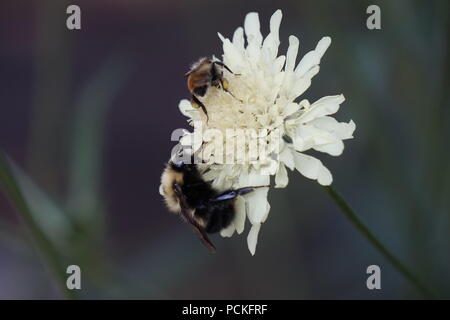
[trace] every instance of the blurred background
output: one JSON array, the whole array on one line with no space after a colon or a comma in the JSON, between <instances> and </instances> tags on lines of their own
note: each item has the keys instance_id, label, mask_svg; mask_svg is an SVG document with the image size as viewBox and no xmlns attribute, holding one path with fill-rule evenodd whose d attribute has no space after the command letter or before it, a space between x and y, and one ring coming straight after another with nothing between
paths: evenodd
<instances>
[{"instance_id":1,"label":"blurred background","mask_svg":"<svg viewBox=\"0 0 450 320\"><path fill-rule=\"evenodd\" d=\"M322 36L331 36L334 41L322 60L321 71L304 97L312 101L326 95L345 93L346 101L337 115L339 121L356 121L355 139L346 141L346 149L341 157L319 156L334 175L334 186L381 241L442 298L450 298L450 244L449 51L449 1L323 1L303 0L281 1L173 1L153 0L39 1L9 0L0 2L0 222L0 299L62 299L68 295L64 291L66 265L77 264L82 269L82 290L75 293L79 298L90 299L411 299L423 297L354 228L318 184L292 172L289 187L270 191L271 212L261 231L255 257L247 249L248 224L243 234L227 239L213 236L219 252L211 256L187 226L168 213L158 192L160 175L174 145L169 136L175 128L189 128L185 118L178 110L178 101L189 96L183 75L197 57L222 53L217 31L230 37L249 11L259 11L263 35L268 34L268 19L278 7L283 11L280 55L286 52L289 34L300 37L300 57L313 48ZM66 8L70 3L81 6L81 31L69 31L66 27ZM373 31L366 29L366 8L371 4L380 5L382 29ZM366 289L366 267L373 264L381 266L381 290Z\"/></svg>"}]
</instances>

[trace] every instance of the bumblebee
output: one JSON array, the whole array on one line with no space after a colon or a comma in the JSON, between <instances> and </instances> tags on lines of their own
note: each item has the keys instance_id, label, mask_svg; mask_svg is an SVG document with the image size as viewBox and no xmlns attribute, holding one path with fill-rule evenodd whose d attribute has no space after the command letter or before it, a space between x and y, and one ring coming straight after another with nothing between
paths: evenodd
<instances>
[{"instance_id":1,"label":"bumblebee","mask_svg":"<svg viewBox=\"0 0 450 320\"><path fill-rule=\"evenodd\" d=\"M228 89L228 82L223 75L225 69L232 74L236 75L224 63L208 58L202 58L192 65L191 70L186 73L187 81L187 86L192 96L191 101L193 105L201 108L207 117L208 117L207 111L205 106L199 99L199 97L204 97L209 87L213 86L223 90L234 97Z\"/></svg>"},{"instance_id":2,"label":"bumblebee","mask_svg":"<svg viewBox=\"0 0 450 320\"><path fill-rule=\"evenodd\" d=\"M246 194L252 192L255 188L270 187L268 186L259 186L247 187L236 189L231 189L224 192L219 192L213 188L209 182L204 181L196 165L192 164L176 163L170 160L162 174L161 181L163 195L169 211L180 215L183 220L192 226L193 230L204 244L211 252L215 252L215 247L207 235L209 233L216 233L229 226L235 215L235 200L237 196Z\"/></svg>"}]
</instances>

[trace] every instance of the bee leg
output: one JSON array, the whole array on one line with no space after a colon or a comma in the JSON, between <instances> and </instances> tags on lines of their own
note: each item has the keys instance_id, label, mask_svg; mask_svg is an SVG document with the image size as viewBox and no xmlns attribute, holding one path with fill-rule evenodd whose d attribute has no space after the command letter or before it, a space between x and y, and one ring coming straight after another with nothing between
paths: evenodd
<instances>
[{"instance_id":1,"label":"bee leg","mask_svg":"<svg viewBox=\"0 0 450 320\"><path fill-rule=\"evenodd\" d=\"M242 103L243 101L235 97L228 89L229 85L227 80L222 78L219 79L222 90L223 90L229 94L235 99L241 102Z\"/></svg>"},{"instance_id":2,"label":"bee leg","mask_svg":"<svg viewBox=\"0 0 450 320\"><path fill-rule=\"evenodd\" d=\"M190 224L193 230L205 246L213 253L217 250L214 245L209 238L204 228L193 218L188 205L186 198L183 193L181 186L179 184L175 183L173 186L176 194L179 200L181 210L180 214L183 220Z\"/></svg>"},{"instance_id":3,"label":"bee leg","mask_svg":"<svg viewBox=\"0 0 450 320\"><path fill-rule=\"evenodd\" d=\"M209 118L205 105L194 95L192 95L192 99L191 101L196 105L202 109L205 114L207 118L207 122L209 119Z\"/></svg>"},{"instance_id":4,"label":"bee leg","mask_svg":"<svg viewBox=\"0 0 450 320\"><path fill-rule=\"evenodd\" d=\"M226 200L233 199L240 195L244 195L253 191L257 188L269 187L269 185L264 185L266 186L253 186L245 187L233 190L229 190L215 198L211 199L211 201L221 201Z\"/></svg>"},{"instance_id":5,"label":"bee leg","mask_svg":"<svg viewBox=\"0 0 450 320\"><path fill-rule=\"evenodd\" d=\"M226 65L222 62L218 61L215 61L214 63L224 68L228 71L234 75L239 75L241 74L236 74Z\"/></svg>"}]
</instances>

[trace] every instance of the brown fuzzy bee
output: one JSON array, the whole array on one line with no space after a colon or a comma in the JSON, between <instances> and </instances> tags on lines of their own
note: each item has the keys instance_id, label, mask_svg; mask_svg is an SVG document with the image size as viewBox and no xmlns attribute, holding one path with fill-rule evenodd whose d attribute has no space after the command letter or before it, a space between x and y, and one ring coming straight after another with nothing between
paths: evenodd
<instances>
[{"instance_id":1,"label":"brown fuzzy bee","mask_svg":"<svg viewBox=\"0 0 450 320\"><path fill-rule=\"evenodd\" d=\"M209 87L213 86L222 89L234 97L228 90L228 81L223 76L224 69L225 69L232 74L234 74L224 63L207 58L201 58L200 60L193 64L190 71L185 74L187 77L187 85L192 97L191 101L194 107L201 107L206 116L208 117L207 111L205 105L200 101L198 97L204 97Z\"/></svg>"}]
</instances>

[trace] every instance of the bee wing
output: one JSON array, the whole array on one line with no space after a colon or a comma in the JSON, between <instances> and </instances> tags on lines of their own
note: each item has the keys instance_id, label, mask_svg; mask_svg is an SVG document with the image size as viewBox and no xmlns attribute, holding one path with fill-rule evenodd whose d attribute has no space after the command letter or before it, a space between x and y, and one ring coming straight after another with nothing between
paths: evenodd
<instances>
[{"instance_id":1,"label":"bee wing","mask_svg":"<svg viewBox=\"0 0 450 320\"><path fill-rule=\"evenodd\" d=\"M212 243L203 227L193 218L190 212L189 206L187 204L185 196L183 194L179 185L175 184L174 188L177 195L179 199L181 210L181 216L185 222L187 222L192 228L204 245L208 248L210 252L215 253L216 249L213 243Z\"/></svg>"}]
</instances>

